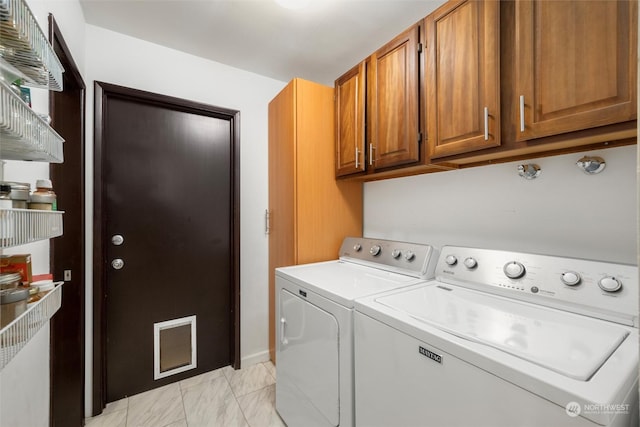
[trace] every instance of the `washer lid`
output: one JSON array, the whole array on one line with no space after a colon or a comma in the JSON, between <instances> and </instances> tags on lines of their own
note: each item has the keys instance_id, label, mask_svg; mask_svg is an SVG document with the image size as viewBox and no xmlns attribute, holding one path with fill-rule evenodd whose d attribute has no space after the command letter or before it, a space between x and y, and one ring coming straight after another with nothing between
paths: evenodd
<instances>
[{"instance_id":1,"label":"washer lid","mask_svg":"<svg viewBox=\"0 0 640 427\"><path fill-rule=\"evenodd\" d=\"M577 380L586 381L596 372L628 335L627 331L609 323L587 317L507 299L449 285L435 284L376 298L378 303L403 312L416 319L464 339L488 345Z\"/></svg>"},{"instance_id":2,"label":"washer lid","mask_svg":"<svg viewBox=\"0 0 640 427\"><path fill-rule=\"evenodd\" d=\"M423 280L408 276L344 261L330 261L286 267L276 269L276 275L293 281L300 285L322 296L349 308L353 308L355 299L417 283Z\"/></svg>"}]
</instances>

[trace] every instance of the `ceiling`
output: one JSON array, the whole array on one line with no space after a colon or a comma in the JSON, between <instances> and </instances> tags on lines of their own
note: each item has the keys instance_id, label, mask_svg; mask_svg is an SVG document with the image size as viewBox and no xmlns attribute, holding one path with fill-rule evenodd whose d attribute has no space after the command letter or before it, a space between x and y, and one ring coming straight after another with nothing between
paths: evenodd
<instances>
[{"instance_id":1,"label":"ceiling","mask_svg":"<svg viewBox=\"0 0 640 427\"><path fill-rule=\"evenodd\" d=\"M308 0L310 4L299 10L284 9L273 0L80 0L87 23L262 75L286 82L298 77L333 86L334 80L405 29L427 15L445 1L439 0Z\"/></svg>"}]
</instances>

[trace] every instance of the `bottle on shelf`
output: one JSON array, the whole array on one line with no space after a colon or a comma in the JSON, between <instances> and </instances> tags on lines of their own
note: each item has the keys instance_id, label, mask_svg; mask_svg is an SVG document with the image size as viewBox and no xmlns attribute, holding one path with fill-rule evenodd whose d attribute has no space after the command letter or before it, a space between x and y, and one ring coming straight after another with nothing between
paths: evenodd
<instances>
[{"instance_id":1,"label":"bottle on shelf","mask_svg":"<svg viewBox=\"0 0 640 427\"><path fill-rule=\"evenodd\" d=\"M30 195L30 201L28 205L29 209L48 210L57 210L57 202L56 195L52 188L52 182L48 179L41 179L36 181L36 190Z\"/></svg>"}]
</instances>

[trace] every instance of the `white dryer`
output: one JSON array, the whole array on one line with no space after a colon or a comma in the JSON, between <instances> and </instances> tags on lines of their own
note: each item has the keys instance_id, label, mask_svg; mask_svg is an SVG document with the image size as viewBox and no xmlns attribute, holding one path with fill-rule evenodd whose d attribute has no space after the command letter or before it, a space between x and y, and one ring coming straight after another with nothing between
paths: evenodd
<instances>
[{"instance_id":1,"label":"white dryer","mask_svg":"<svg viewBox=\"0 0 640 427\"><path fill-rule=\"evenodd\" d=\"M276 363L278 374L276 385L276 409L288 427L340 426L354 427L353 321L354 299L381 292L413 285L433 276L438 253L431 246L374 239L348 237L343 241L338 260L280 268L276 269Z\"/></svg>"},{"instance_id":2,"label":"white dryer","mask_svg":"<svg viewBox=\"0 0 640 427\"><path fill-rule=\"evenodd\" d=\"M638 426L638 270L635 266L539 255L456 247L444 247L436 269L436 280L356 300L355 332L356 422L362 426L436 426L440 427L591 426Z\"/></svg>"}]
</instances>

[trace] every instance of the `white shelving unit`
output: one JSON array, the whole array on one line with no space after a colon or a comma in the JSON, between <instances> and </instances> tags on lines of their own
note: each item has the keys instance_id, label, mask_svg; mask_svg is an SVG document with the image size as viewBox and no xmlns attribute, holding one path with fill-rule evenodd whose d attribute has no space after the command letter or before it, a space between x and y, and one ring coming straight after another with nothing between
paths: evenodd
<instances>
[{"instance_id":1,"label":"white shelving unit","mask_svg":"<svg viewBox=\"0 0 640 427\"><path fill-rule=\"evenodd\" d=\"M60 236L63 234L63 211L51 211L20 209L0 209L0 249L12 247Z\"/></svg>"},{"instance_id":2,"label":"white shelving unit","mask_svg":"<svg viewBox=\"0 0 640 427\"><path fill-rule=\"evenodd\" d=\"M0 158L8 160L24 160L41 161L53 163L63 163L63 138L56 132L16 94L4 82L0 81Z\"/></svg>"},{"instance_id":3,"label":"white shelving unit","mask_svg":"<svg viewBox=\"0 0 640 427\"><path fill-rule=\"evenodd\" d=\"M14 78L22 78L29 86L61 91L63 84L63 68L46 37L26 3L22 0L0 0L0 55L0 69L3 74Z\"/></svg>"},{"instance_id":4,"label":"white shelving unit","mask_svg":"<svg viewBox=\"0 0 640 427\"><path fill-rule=\"evenodd\" d=\"M11 89L10 84L18 79L22 80L24 85L58 91L62 91L64 70L51 45L24 0L0 0L0 158L10 160L26 160L59 163L63 163L63 138L57 133L15 93Z\"/></svg>"},{"instance_id":5,"label":"white shelving unit","mask_svg":"<svg viewBox=\"0 0 640 427\"><path fill-rule=\"evenodd\" d=\"M63 138L58 134L11 89L11 83L20 78L25 86L61 91L63 86L63 68L47 38L24 0L0 0L0 160L24 160L63 163ZM0 250L63 235L63 212L20 209L0 209ZM2 370L49 320L60 307L62 299L62 286L58 285L41 299L29 305L25 311L0 330L0 370Z\"/></svg>"},{"instance_id":6,"label":"white shelving unit","mask_svg":"<svg viewBox=\"0 0 640 427\"><path fill-rule=\"evenodd\" d=\"M10 323L0 330L0 372L11 360L48 321L57 311L61 307L62 295L62 282L60 282L41 299L28 305L27 310Z\"/></svg>"}]
</instances>

